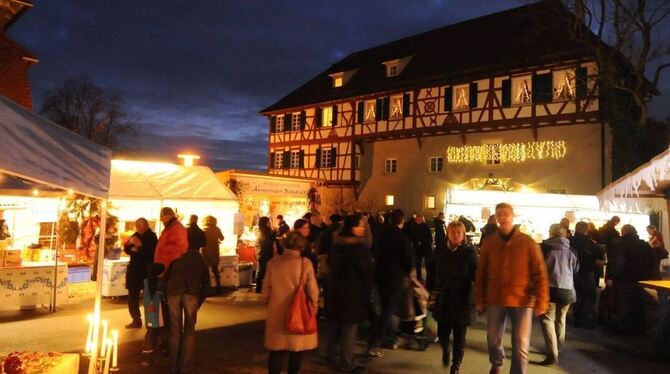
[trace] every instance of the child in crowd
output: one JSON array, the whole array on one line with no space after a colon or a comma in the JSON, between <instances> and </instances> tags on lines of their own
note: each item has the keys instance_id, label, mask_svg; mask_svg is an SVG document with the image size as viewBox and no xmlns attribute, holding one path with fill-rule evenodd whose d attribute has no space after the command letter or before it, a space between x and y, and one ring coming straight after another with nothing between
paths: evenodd
<instances>
[{"instance_id":1,"label":"child in crowd","mask_svg":"<svg viewBox=\"0 0 670 374\"><path fill-rule=\"evenodd\" d=\"M163 314L161 311L161 302L164 298L164 293L159 286L159 280L158 276L163 273L165 268L163 264L159 263L152 263L148 266L147 277L144 281L144 285L143 300L145 316L145 325L147 330L144 341L143 350L144 359L141 365L148 366L154 362L155 352L161 345L160 328L164 327Z\"/></svg>"}]
</instances>

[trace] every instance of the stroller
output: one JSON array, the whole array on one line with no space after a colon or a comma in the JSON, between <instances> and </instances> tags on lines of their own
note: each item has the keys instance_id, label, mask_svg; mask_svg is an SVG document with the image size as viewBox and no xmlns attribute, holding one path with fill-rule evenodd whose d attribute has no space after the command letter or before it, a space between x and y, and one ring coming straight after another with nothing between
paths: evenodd
<instances>
[{"instance_id":1,"label":"stroller","mask_svg":"<svg viewBox=\"0 0 670 374\"><path fill-rule=\"evenodd\" d=\"M433 341L428 335L426 326L428 312L427 307L429 294L423 285L418 281L413 272L407 279L403 297L403 306L399 315L400 320L399 329L400 337L405 341L404 348L415 349L422 351L428 348Z\"/></svg>"}]
</instances>

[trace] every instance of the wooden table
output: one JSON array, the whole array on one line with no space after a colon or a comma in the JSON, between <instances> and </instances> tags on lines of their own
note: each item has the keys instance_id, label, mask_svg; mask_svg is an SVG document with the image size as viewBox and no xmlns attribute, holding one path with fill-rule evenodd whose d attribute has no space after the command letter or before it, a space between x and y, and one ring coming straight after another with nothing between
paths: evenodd
<instances>
[{"instance_id":1,"label":"wooden table","mask_svg":"<svg viewBox=\"0 0 670 374\"><path fill-rule=\"evenodd\" d=\"M670 280L660 280L656 281L640 281L639 284L646 288L657 290L659 300L658 304L656 328L653 343L653 348L658 354L663 355L670 353Z\"/></svg>"}]
</instances>

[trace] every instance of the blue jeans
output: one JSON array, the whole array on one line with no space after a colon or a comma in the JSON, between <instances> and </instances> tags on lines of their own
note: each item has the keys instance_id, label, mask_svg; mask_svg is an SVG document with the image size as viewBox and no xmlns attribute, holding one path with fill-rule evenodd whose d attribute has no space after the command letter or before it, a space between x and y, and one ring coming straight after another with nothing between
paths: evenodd
<instances>
[{"instance_id":1,"label":"blue jeans","mask_svg":"<svg viewBox=\"0 0 670 374\"><path fill-rule=\"evenodd\" d=\"M512 364L510 374L526 374L528 371L528 354L532 325L533 310L530 308L520 308L491 305L487 305L487 339L490 363L497 368L502 367L505 356L503 345L503 339L507 316L511 320L512 326Z\"/></svg>"},{"instance_id":2,"label":"blue jeans","mask_svg":"<svg viewBox=\"0 0 670 374\"><path fill-rule=\"evenodd\" d=\"M182 294L180 295L168 295L168 302L170 313L170 327L169 340L170 362L173 371L184 373L192 370L192 360L195 348L195 327L197 319L197 313L199 306L199 297L195 295Z\"/></svg>"}]
</instances>

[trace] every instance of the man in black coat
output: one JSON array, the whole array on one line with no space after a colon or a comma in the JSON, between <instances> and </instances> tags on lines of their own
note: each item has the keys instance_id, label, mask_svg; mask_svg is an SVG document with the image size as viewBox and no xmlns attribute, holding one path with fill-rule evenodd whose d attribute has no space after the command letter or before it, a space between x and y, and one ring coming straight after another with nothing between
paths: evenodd
<instances>
[{"instance_id":1,"label":"man in black coat","mask_svg":"<svg viewBox=\"0 0 670 374\"><path fill-rule=\"evenodd\" d=\"M575 226L575 232L573 236L569 237L571 247L577 251L579 262L579 270L574 279L574 282L577 298L574 308L574 323L576 327L583 328L595 328L596 324L593 314L597 295L596 290L595 275L597 267L602 265L604 258L604 254L599 245L594 242L587 234L589 228L586 222L580 221Z\"/></svg>"},{"instance_id":2,"label":"man in black coat","mask_svg":"<svg viewBox=\"0 0 670 374\"><path fill-rule=\"evenodd\" d=\"M423 282L423 269L425 265L426 273L432 260L433 252L433 238L430 229L426 223L424 217L418 214L415 219L415 223L413 228L410 232L414 249L416 271L418 280Z\"/></svg>"},{"instance_id":3,"label":"man in black coat","mask_svg":"<svg viewBox=\"0 0 670 374\"><path fill-rule=\"evenodd\" d=\"M189 246L188 249L198 251L202 248L206 246L206 238L204 232L198 225L198 215L191 215L189 220L189 224L187 228L187 233Z\"/></svg>"},{"instance_id":4,"label":"man in black coat","mask_svg":"<svg viewBox=\"0 0 670 374\"><path fill-rule=\"evenodd\" d=\"M126 287L128 290L128 309L133 321L125 327L128 328L139 328L143 327L140 309L140 292L143 288L144 279L146 278L148 265L153 262L156 244L158 240L156 235L149 226L148 221L144 218L139 218L135 223L136 232L132 235L124 246L124 250L130 257L130 261L127 267L126 276Z\"/></svg>"},{"instance_id":5,"label":"man in black coat","mask_svg":"<svg viewBox=\"0 0 670 374\"><path fill-rule=\"evenodd\" d=\"M368 355L379 358L383 355L378 349L381 345L385 333L392 327L393 315L400 303L404 283L414 267L414 259L411 239L403 232L404 218L403 210L397 209L392 212L390 217L391 221L389 225L385 226L382 233L379 237L379 251L376 264L376 283L378 288L381 304L381 315L376 322L368 343ZM395 339L394 333L390 338Z\"/></svg>"},{"instance_id":6,"label":"man in black coat","mask_svg":"<svg viewBox=\"0 0 670 374\"><path fill-rule=\"evenodd\" d=\"M443 243L446 239L446 229L445 216L443 212L441 212L434 218L433 223L435 235L435 243Z\"/></svg>"}]
</instances>

